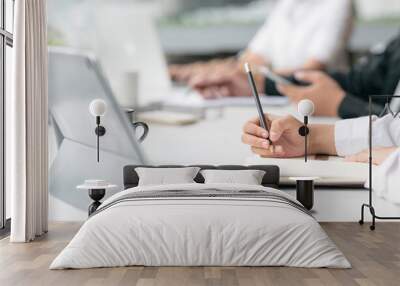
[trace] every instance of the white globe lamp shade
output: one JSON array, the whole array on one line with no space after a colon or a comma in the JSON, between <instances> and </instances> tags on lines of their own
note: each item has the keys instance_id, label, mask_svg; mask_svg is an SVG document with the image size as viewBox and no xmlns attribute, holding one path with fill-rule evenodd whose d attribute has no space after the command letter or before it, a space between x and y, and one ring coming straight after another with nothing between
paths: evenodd
<instances>
[{"instance_id":1,"label":"white globe lamp shade","mask_svg":"<svg viewBox=\"0 0 400 286\"><path fill-rule=\"evenodd\" d=\"M100 99L96 99L90 102L89 109L90 113L95 117L99 116L103 116L106 112L107 108L106 102L104 100Z\"/></svg>"},{"instance_id":2,"label":"white globe lamp shade","mask_svg":"<svg viewBox=\"0 0 400 286\"><path fill-rule=\"evenodd\" d=\"M307 116L311 116L314 112L314 104L311 100L305 99L304 99L300 101L298 105L298 110L299 114L303 116L303 117Z\"/></svg>"}]
</instances>

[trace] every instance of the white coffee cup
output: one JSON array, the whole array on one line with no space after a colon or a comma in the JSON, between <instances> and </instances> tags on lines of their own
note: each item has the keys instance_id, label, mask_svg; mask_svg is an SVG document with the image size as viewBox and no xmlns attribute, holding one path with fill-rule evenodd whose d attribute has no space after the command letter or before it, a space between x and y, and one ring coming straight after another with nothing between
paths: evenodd
<instances>
[{"instance_id":1,"label":"white coffee cup","mask_svg":"<svg viewBox=\"0 0 400 286\"><path fill-rule=\"evenodd\" d=\"M113 86L113 90L117 101L121 107L126 108L137 108L138 104L139 82L139 73L136 71L126 71L121 73L114 79Z\"/></svg>"}]
</instances>

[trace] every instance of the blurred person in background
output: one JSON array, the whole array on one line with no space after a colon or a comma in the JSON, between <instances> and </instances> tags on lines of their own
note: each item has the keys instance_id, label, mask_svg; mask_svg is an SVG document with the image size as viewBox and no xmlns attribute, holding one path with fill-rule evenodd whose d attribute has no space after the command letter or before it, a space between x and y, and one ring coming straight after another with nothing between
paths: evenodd
<instances>
[{"instance_id":1,"label":"blurred person in background","mask_svg":"<svg viewBox=\"0 0 400 286\"><path fill-rule=\"evenodd\" d=\"M346 46L351 33L353 20L353 9L351 0L278 0L271 14L249 44L246 50L241 53L239 57L202 62L184 65L170 65L171 79L188 84L200 92L204 97L209 98L223 96L242 96L243 94L232 92L222 86L219 90L213 85L208 86L208 82L221 76L234 78L238 73L242 73L242 63L247 62L254 64L267 66L275 72L282 75L288 75L297 70L306 69L319 70L333 67L340 70L346 66Z\"/></svg>"},{"instance_id":2,"label":"blurred person in background","mask_svg":"<svg viewBox=\"0 0 400 286\"><path fill-rule=\"evenodd\" d=\"M348 118L353 118L369 114L368 100L370 95L390 95L400 93L400 34L399 34L386 44L375 50L351 67L349 71L343 72L331 71L327 72L319 71L299 71L285 78L295 83L300 82L306 83L306 85L289 84L276 84L272 81L266 78L258 77L258 89L260 93L273 94L279 94L287 96L292 102L297 103L303 99L308 99L313 101L315 106L315 115ZM203 82L204 88L211 89L213 88L218 91L226 89L228 93L233 93L250 96L251 92L246 75L237 72L236 74L227 76L221 75L219 77L209 78L207 82ZM379 115L384 109L386 101L381 99L373 99L372 109L372 113ZM400 110L399 106L394 106L396 112Z\"/></svg>"}]
</instances>

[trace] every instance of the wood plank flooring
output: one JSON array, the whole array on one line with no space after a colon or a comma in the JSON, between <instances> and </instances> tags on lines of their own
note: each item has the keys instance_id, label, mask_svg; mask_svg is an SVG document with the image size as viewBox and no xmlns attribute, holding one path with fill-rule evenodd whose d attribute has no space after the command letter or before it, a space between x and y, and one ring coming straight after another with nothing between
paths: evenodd
<instances>
[{"instance_id":1,"label":"wood plank flooring","mask_svg":"<svg viewBox=\"0 0 400 286\"><path fill-rule=\"evenodd\" d=\"M379 222L376 231L372 232L368 229L368 225L360 226L356 223L323 223L322 225L332 239L344 253L352 264L353 268L348 270L334 269L311 269L280 267L137 267L109 268L82 270L64 270L50 271L47 267L73 236L81 225L77 223L51 223L49 234L30 244L10 244L7 238L0 241L0 286L39 285L73 286L78 285L98 285L178 286L182 285L205 286L223 285L230 286L297 285L344 285L349 286L354 285L369 286L373 285L382 286L400 285L400 223L389 223Z\"/></svg>"}]
</instances>

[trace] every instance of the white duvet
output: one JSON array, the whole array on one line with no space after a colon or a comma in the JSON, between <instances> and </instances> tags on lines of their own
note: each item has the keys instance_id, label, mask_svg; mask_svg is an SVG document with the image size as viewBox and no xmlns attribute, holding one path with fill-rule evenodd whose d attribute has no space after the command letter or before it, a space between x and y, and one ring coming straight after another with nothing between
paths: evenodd
<instances>
[{"instance_id":1,"label":"white duvet","mask_svg":"<svg viewBox=\"0 0 400 286\"><path fill-rule=\"evenodd\" d=\"M281 266L349 268L350 264L313 217L290 205L260 199L228 198L195 198L147 199L135 201L125 201L112 205L88 219L68 245L51 264L50 269L106 267L135 265L156 266ZM217 184L186 184L132 188L116 194L105 201L101 207L106 206L111 202L131 192L174 190L201 190L205 188L216 188L229 191L236 190L262 190L275 193L295 200L281 191L260 186Z\"/></svg>"}]
</instances>

